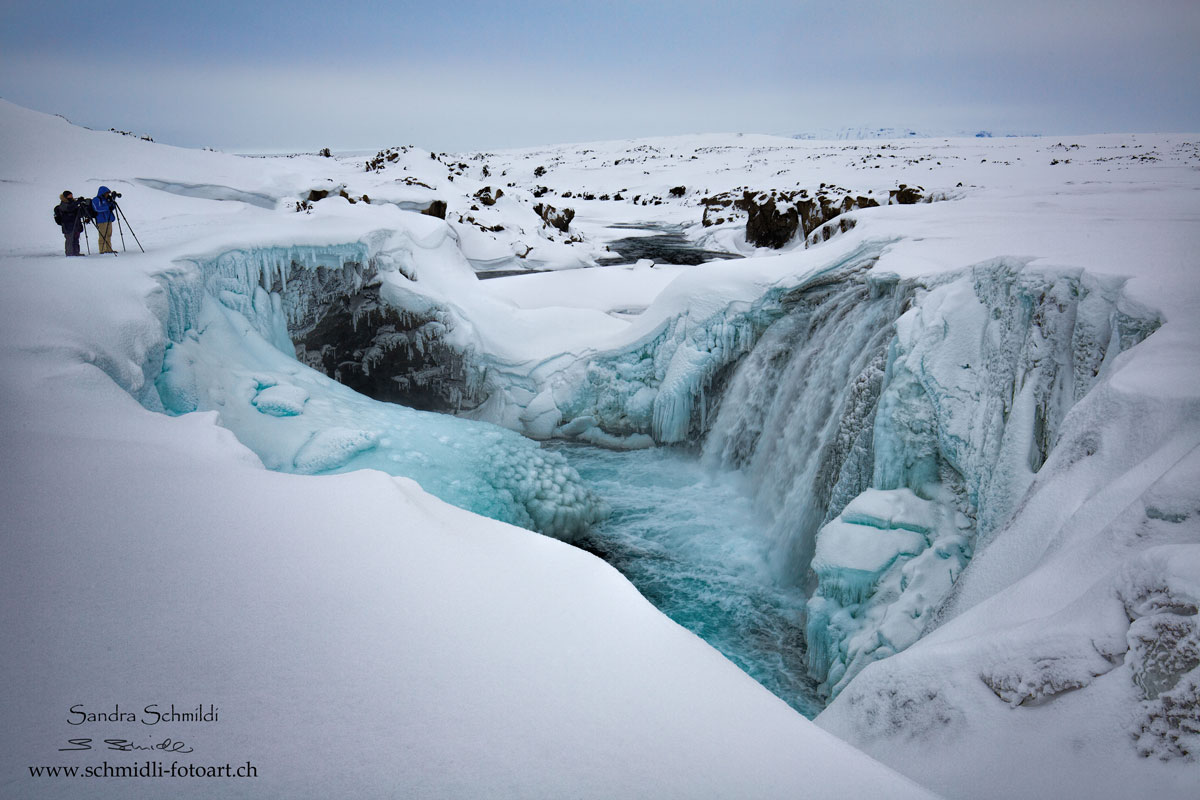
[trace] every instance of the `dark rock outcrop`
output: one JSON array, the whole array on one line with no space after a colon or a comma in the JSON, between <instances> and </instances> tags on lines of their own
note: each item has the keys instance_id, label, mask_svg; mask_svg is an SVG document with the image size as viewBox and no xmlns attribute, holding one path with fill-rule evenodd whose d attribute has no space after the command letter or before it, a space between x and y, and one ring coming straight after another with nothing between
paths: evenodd
<instances>
[{"instance_id":1,"label":"dark rock outcrop","mask_svg":"<svg viewBox=\"0 0 1200 800\"><path fill-rule=\"evenodd\" d=\"M499 198L503 197L504 193L502 189L496 189L493 195L491 186L486 186L473 195L478 202L485 206L493 206Z\"/></svg>"},{"instance_id":2,"label":"dark rock outcrop","mask_svg":"<svg viewBox=\"0 0 1200 800\"><path fill-rule=\"evenodd\" d=\"M354 294L340 297L322 310L322 315L296 343L297 358L309 366L363 394L379 400L394 402L418 409L452 413L476 407L485 399L478 383L472 381L462 353L445 345L447 324L435 309L423 315L399 311L379 301L377 288L367 287Z\"/></svg>"},{"instance_id":3,"label":"dark rock outcrop","mask_svg":"<svg viewBox=\"0 0 1200 800\"><path fill-rule=\"evenodd\" d=\"M389 163L393 163L397 161L402 153L408 153L409 147L407 146L388 148L380 151L371 159L366 162L365 167L365 171L370 172L378 172L383 170ZM434 157L432 153L430 157Z\"/></svg>"},{"instance_id":4,"label":"dark rock outcrop","mask_svg":"<svg viewBox=\"0 0 1200 800\"><path fill-rule=\"evenodd\" d=\"M922 187L911 187L901 183L897 189L889 191L889 203L893 203L907 205L930 201L924 196Z\"/></svg>"},{"instance_id":5,"label":"dark rock outcrop","mask_svg":"<svg viewBox=\"0 0 1200 800\"><path fill-rule=\"evenodd\" d=\"M746 229L747 242L759 247L765 246L777 249L786 245L794 238L799 227L800 217L798 208L794 205L779 202L772 191L766 198L747 191L742 198L735 202L735 206L748 214Z\"/></svg>"},{"instance_id":6,"label":"dark rock outcrop","mask_svg":"<svg viewBox=\"0 0 1200 800\"><path fill-rule=\"evenodd\" d=\"M534 212L547 224L563 232L567 232L570 224L575 215L575 211L569 208L565 208L560 211L549 205L538 203L533 208Z\"/></svg>"},{"instance_id":7,"label":"dark rock outcrop","mask_svg":"<svg viewBox=\"0 0 1200 800\"><path fill-rule=\"evenodd\" d=\"M745 215L747 242L756 247L782 248L799 237L808 244L826 240L835 233L853 228L853 220L843 220L839 226L822 228L830 221L851 210L879 206L879 202L870 196L853 194L844 189L823 184L812 196L807 189L758 191L742 190L740 197L732 191L701 199L704 210L702 222L705 227L723 224ZM820 229L821 233L812 235Z\"/></svg>"}]
</instances>

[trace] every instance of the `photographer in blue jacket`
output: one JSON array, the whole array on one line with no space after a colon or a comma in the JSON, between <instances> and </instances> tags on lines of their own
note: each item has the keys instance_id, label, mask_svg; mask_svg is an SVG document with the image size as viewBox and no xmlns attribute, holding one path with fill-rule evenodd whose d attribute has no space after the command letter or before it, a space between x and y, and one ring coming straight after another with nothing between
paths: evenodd
<instances>
[{"instance_id":1,"label":"photographer in blue jacket","mask_svg":"<svg viewBox=\"0 0 1200 800\"><path fill-rule=\"evenodd\" d=\"M115 211L113 207L113 201L122 195L112 191L107 186L100 186L97 195L91 202L96 215L95 224L97 229L101 254L110 253L117 254L112 246L111 237L112 223L115 218Z\"/></svg>"}]
</instances>

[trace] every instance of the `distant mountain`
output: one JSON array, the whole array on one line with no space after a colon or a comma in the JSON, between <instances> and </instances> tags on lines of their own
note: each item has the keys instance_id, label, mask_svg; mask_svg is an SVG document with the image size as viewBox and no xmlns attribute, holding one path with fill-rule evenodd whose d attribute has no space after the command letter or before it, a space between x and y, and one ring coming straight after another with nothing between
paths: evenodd
<instances>
[{"instance_id":1,"label":"distant mountain","mask_svg":"<svg viewBox=\"0 0 1200 800\"><path fill-rule=\"evenodd\" d=\"M853 140L876 139L926 138L947 137L958 138L971 137L982 138L1028 136L1038 136L1042 134L1031 132L1004 132L998 133L987 130L954 131L919 129L904 127L862 127L848 126L835 129L831 128L793 134L791 138L806 140Z\"/></svg>"}]
</instances>

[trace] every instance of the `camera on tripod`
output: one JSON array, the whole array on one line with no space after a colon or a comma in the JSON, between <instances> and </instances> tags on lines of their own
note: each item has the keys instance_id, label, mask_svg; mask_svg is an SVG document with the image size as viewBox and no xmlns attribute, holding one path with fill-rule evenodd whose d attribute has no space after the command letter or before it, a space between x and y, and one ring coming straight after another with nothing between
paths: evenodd
<instances>
[{"instance_id":1,"label":"camera on tripod","mask_svg":"<svg viewBox=\"0 0 1200 800\"><path fill-rule=\"evenodd\" d=\"M117 198L123 197L121 193L114 191L110 191L103 197L110 201L114 200Z\"/></svg>"}]
</instances>

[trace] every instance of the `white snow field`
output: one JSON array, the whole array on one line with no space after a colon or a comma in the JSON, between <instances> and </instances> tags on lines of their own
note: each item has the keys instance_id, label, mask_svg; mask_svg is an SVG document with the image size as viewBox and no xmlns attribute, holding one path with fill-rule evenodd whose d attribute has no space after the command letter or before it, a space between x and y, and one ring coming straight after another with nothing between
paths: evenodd
<instances>
[{"instance_id":1,"label":"white snow field","mask_svg":"<svg viewBox=\"0 0 1200 800\"><path fill-rule=\"evenodd\" d=\"M5 717L0 797L1194 797L1200 771L1200 134L823 142L725 134L457 155L398 146L369 157L248 157L181 149L92 130L0 101L0 323ZM806 645L799 657L825 708L812 723L644 599L613 567L565 542L588 541L614 509L551 438L623 451L674 445L756 509L738 535L738 566L762 561L764 585L797 599ZM90 195L102 184L119 191L130 223L120 255L67 259L49 212L63 188ZM691 265L653 263L671 248L746 256ZM171 768L247 766L257 777L172 776ZM105 769L161 766L164 777L110 777ZM152 720L170 706L206 719Z\"/></svg>"}]
</instances>

